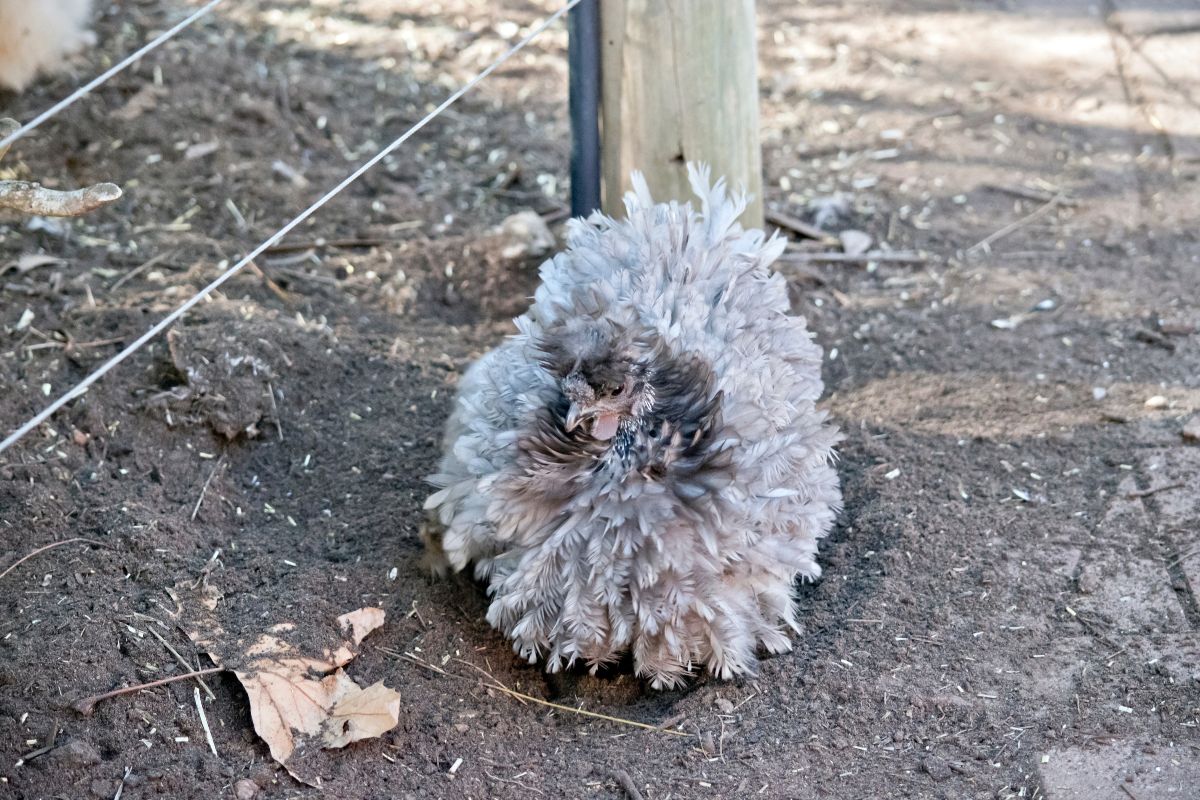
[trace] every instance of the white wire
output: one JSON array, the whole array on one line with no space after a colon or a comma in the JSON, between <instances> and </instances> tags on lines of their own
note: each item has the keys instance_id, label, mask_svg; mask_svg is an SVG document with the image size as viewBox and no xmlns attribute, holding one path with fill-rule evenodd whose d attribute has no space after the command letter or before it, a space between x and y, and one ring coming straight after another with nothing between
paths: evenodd
<instances>
[{"instance_id":1,"label":"white wire","mask_svg":"<svg viewBox=\"0 0 1200 800\"><path fill-rule=\"evenodd\" d=\"M390 144L356 169L337 185L192 297L24 424L0 443L0 454L25 436L68 402L84 393L89 387L181 317L189 310L239 272L252 261L302 223L444 111L524 47L566 12L579 4L583 0L570 0L564 6L537 26L527 35L451 95L437 107Z\"/></svg>"},{"instance_id":2,"label":"white wire","mask_svg":"<svg viewBox=\"0 0 1200 800\"><path fill-rule=\"evenodd\" d=\"M225 0L212 0L208 4L199 9L104 72L10 134L0 139L0 151L15 142L125 69L199 19Z\"/></svg>"}]
</instances>

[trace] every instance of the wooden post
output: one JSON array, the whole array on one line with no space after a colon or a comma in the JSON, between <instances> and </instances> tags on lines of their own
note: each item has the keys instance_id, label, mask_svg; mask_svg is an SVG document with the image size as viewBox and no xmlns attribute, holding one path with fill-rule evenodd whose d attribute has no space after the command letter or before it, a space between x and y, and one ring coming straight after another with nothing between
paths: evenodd
<instances>
[{"instance_id":1,"label":"wooden post","mask_svg":"<svg viewBox=\"0 0 1200 800\"><path fill-rule=\"evenodd\" d=\"M743 187L755 197L741 219L744 226L763 226L761 150L759 136L755 0L601 0L604 210L612 216L623 216L621 197L629 186L629 173L637 168L645 175L656 200L693 200L686 176L686 162L697 161L711 165L714 177L725 176L733 191Z\"/></svg>"}]
</instances>

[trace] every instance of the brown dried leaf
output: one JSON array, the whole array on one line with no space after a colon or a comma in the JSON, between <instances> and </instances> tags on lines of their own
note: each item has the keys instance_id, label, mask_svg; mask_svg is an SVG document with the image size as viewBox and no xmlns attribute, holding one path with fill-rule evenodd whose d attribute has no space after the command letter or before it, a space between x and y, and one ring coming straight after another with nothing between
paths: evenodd
<instances>
[{"instance_id":1,"label":"brown dried leaf","mask_svg":"<svg viewBox=\"0 0 1200 800\"><path fill-rule=\"evenodd\" d=\"M343 633L352 633L353 644L358 644L371 632L382 625L386 616L382 609L373 607L366 607L339 616L337 620Z\"/></svg>"},{"instance_id":2,"label":"brown dried leaf","mask_svg":"<svg viewBox=\"0 0 1200 800\"><path fill-rule=\"evenodd\" d=\"M173 588L164 589L174 602L176 607L172 616L182 624L186 608L190 605L197 605L211 612L216 610L224 595L220 589L208 582L208 576L207 572L202 572L200 578L196 580L178 581ZM195 628L193 625L191 637L196 640ZM216 628L214 635L219 634L221 629Z\"/></svg>"},{"instance_id":3,"label":"brown dried leaf","mask_svg":"<svg viewBox=\"0 0 1200 800\"><path fill-rule=\"evenodd\" d=\"M379 681L364 690L339 671L338 676L344 680L329 716L322 737L324 746L330 748L340 748L358 740L380 736L398 724L401 695Z\"/></svg>"},{"instance_id":4,"label":"brown dried leaf","mask_svg":"<svg viewBox=\"0 0 1200 800\"><path fill-rule=\"evenodd\" d=\"M314 736L320 733L334 705L341 670L335 663L299 656L292 646L269 634L264 634L247 653L254 656L245 668L235 670L235 675L249 696L252 718L256 732L268 744L273 758L286 766L297 746L297 734ZM325 675L318 679L313 675Z\"/></svg>"},{"instance_id":5,"label":"brown dried leaf","mask_svg":"<svg viewBox=\"0 0 1200 800\"><path fill-rule=\"evenodd\" d=\"M352 660L363 637L384 623L385 613L379 608L363 608L337 617L339 627L351 641L331 641L318 656L308 655L287 640L298 633L295 623L278 623L249 641L226 633L214 619L205 615L186 621L189 637L218 663L231 669L247 693L255 732L267 743L273 758L284 766L297 780L319 786L319 772L311 756L324 747L335 748L391 730L399 721L399 694L378 683L364 690L340 669ZM209 608L211 586L177 585L171 596L182 598L181 609Z\"/></svg>"},{"instance_id":6,"label":"brown dried leaf","mask_svg":"<svg viewBox=\"0 0 1200 800\"><path fill-rule=\"evenodd\" d=\"M110 112L109 116L122 122L131 122L149 111L153 111L157 106L159 98L167 94L166 90L153 84L147 83L140 88L120 109Z\"/></svg>"}]
</instances>

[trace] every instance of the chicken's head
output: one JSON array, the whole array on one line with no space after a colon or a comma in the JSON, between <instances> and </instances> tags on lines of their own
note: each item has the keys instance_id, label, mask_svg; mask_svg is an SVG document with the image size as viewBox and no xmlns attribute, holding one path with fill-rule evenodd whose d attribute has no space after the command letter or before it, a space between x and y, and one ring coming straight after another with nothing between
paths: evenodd
<instances>
[{"instance_id":1,"label":"chicken's head","mask_svg":"<svg viewBox=\"0 0 1200 800\"><path fill-rule=\"evenodd\" d=\"M596 440L611 440L623 429L630 430L636 428L642 417L654 407L653 364L659 352L656 336L646 333L636 334L613 323L590 321L588 324L567 326L547 333L539 344L542 354L542 364L557 380L562 396L568 402L562 425L568 433L581 429Z\"/></svg>"}]
</instances>

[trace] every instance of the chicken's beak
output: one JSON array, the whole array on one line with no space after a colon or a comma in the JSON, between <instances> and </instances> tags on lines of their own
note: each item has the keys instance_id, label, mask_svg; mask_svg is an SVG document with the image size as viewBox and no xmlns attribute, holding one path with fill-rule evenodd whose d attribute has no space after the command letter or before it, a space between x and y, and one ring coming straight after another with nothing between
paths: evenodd
<instances>
[{"instance_id":1,"label":"chicken's beak","mask_svg":"<svg viewBox=\"0 0 1200 800\"><path fill-rule=\"evenodd\" d=\"M585 411L576 403L571 403L565 419L565 431L572 432L590 415Z\"/></svg>"}]
</instances>

